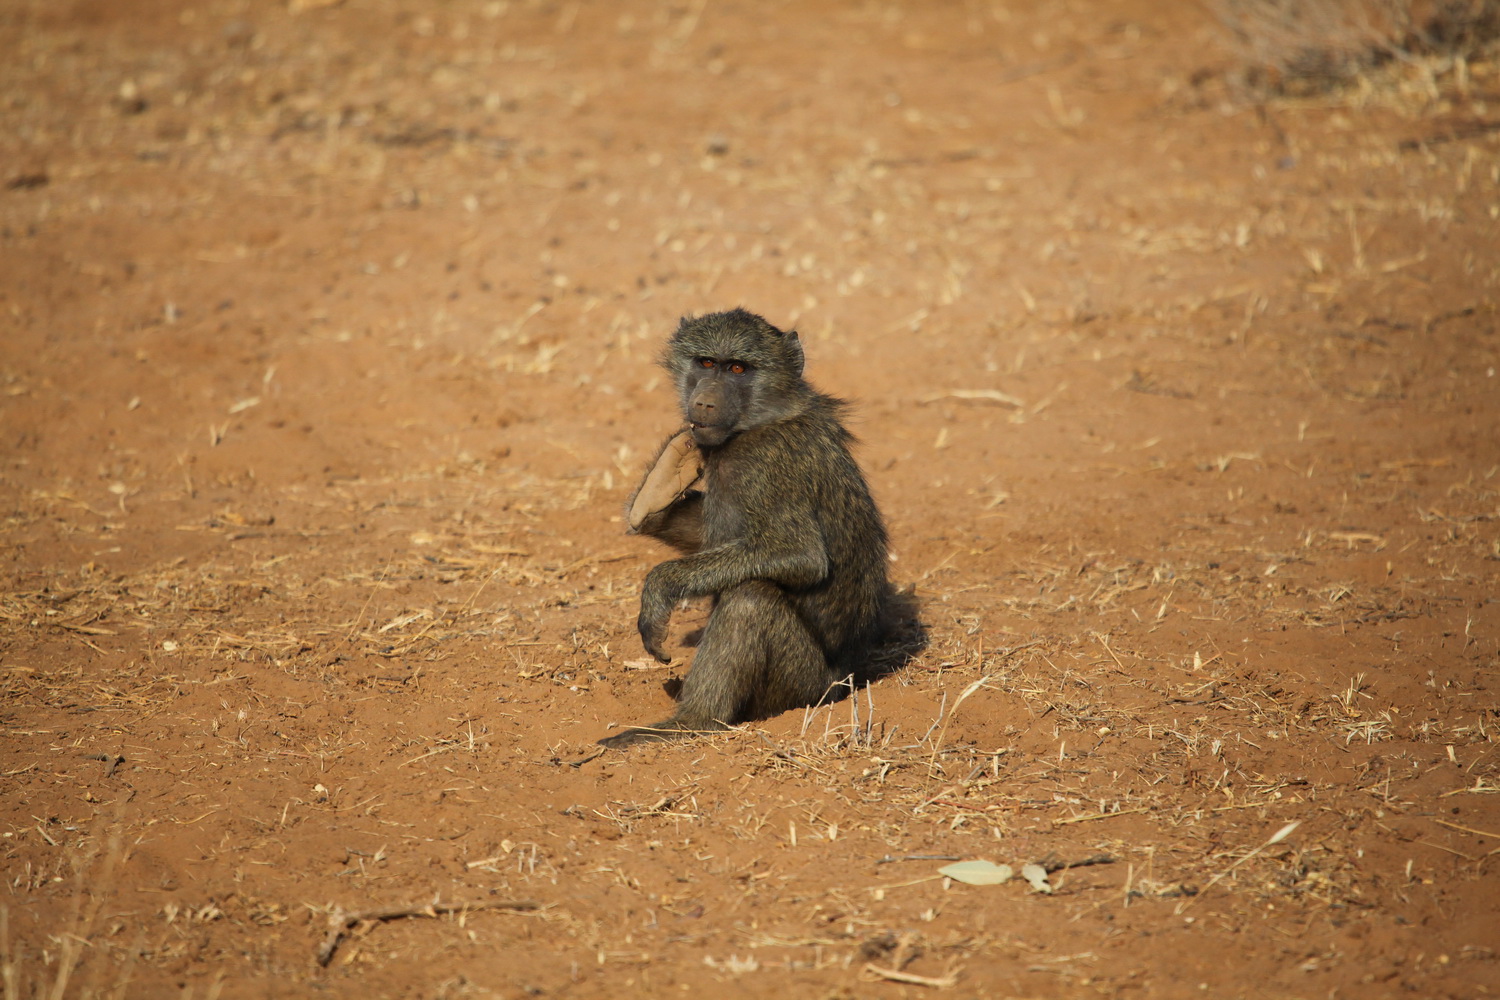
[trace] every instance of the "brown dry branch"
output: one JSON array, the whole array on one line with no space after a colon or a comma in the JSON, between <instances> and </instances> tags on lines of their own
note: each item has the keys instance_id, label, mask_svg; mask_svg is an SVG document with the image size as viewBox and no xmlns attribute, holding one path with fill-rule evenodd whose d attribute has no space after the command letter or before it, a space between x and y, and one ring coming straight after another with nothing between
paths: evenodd
<instances>
[{"instance_id":1,"label":"brown dry branch","mask_svg":"<svg viewBox=\"0 0 1500 1000\"><path fill-rule=\"evenodd\" d=\"M995 389L954 389L948 391L923 397L919 402L925 405L947 399L963 401L992 402L1025 410L1025 403L1014 396Z\"/></svg>"},{"instance_id":2,"label":"brown dry branch","mask_svg":"<svg viewBox=\"0 0 1500 1000\"><path fill-rule=\"evenodd\" d=\"M935 988L948 988L954 986L959 981L955 972L941 977L929 977L897 970L878 967L868 962L863 969L864 978L870 981L882 980Z\"/></svg>"},{"instance_id":3,"label":"brown dry branch","mask_svg":"<svg viewBox=\"0 0 1500 1000\"><path fill-rule=\"evenodd\" d=\"M356 925L366 922L380 922L411 917L434 917L445 914L501 909L519 912L534 911L542 908L540 903L527 900L499 900L456 903L445 903L435 900L427 905L374 909L349 912L337 907L328 916L328 930L316 956L318 964L325 967L330 963L343 937Z\"/></svg>"},{"instance_id":4,"label":"brown dry branch","mask_svg":"<svg viewBox=\"0 0 1500 1000\"><path fill-rule=\"evenodd\" d=\"M1060 826L1105 819L1128 815L1148 812L1151 807L1143 806L1134 808L1101 812L1052 820L1053 826Z\"/></svg>"},{"instance_id":5,"label":"brown dry branch","mask_svg":"<svg viewBox=\"0 0 1500 1000\"><path fill-rule=\"evenodd\" d=\"M1434 818L1434 822L1445 827L1468 833L1493 839L1500 840L1500 833L1491 832L1462 825L1439 819Z\"/></svg>"},{"instance_id":6,"label":"brown dry branch","mask_svg":"<svg viewBox=\"0 0 1500 1000\"><path fill-rule=\"evenodd\" d=\"M1059 871L1117 863L1120 859L1112 854L1101 853L1087 856L1076 860L1062 860L1050 856L1034 862L1039 865L1049 874Z\"/></svg>"}]
</instances>

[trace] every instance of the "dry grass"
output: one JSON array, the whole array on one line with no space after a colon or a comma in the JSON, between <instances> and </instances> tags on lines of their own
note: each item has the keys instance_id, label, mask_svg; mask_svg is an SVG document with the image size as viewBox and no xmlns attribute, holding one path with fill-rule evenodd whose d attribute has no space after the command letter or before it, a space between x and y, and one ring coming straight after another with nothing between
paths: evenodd
<instances>
[{"instance_id":1,"label":"dry grass","mask_svg":"<svg viewBox=\"0 0 1500 1000\"><path fill-rule=\"evenodd\" d=\"M1423 61L1426 73L1464 77L1469 62L1493 58L1500 35L1500 3L1495 0L1436 0L1427 3L1410 0L1213 0L1213 8L1247 71L1247 83L1258 89L1284 95L1310 95L1353 86L1373 71L1392 64L1413 65Z\"/></svg>"}]
</instances>

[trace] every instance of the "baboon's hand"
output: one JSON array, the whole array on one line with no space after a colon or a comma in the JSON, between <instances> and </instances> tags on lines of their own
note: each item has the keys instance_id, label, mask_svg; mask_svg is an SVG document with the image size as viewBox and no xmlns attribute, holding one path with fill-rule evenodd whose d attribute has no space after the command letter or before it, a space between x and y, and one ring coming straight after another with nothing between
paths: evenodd
<instances>
[{"instance_id":1,"label":"baboon's hand","mask_svg":"<svg viewBox=\"0 0 1500 1000\"><path fill-rule=\"evenodd\" d=\"M662 570L667 564L660 564L649 573L643 587L637 625L645 650L660 662L667 663L671 658L662 648L670 618L677 596L667 582L668 574Z\"/></svg>"},{"instance_id":2,"label":"baboon's hand","mask_svg":"<svg viewBox=\"0 0 1500 1000\"><path fill-rule=\"evenodd\" d=\"M665 637L669 614L658 614L648 613L643 607L638 619L637 625L645 650L658 661L664 664L670 662L671 656L662 650L661 645Z\"/></svg>"}]
</instances>

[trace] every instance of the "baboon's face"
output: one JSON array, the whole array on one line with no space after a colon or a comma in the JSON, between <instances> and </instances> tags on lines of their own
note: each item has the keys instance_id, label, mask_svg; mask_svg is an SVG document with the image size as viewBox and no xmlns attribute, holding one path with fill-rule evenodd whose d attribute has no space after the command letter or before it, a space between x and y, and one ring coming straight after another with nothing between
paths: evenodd
<instances>
[{"instance_id":1,"label":"baboon's face","mask_svg":"<svg viewBox=\"0 0 1500 1000\"><path fill-rule=\"evenodd\" d=\"M684 415L695 443L702 447L718 447L740 432L790 417L805 406L812 391L802 379L803 353L796 332L781 332L760 317L740 309L683 320L669 342L662 360L677 384Z\"/></svg>"},{"instance_id":2,"label":"baboon's face","mask_svg":"<svg viewBox=\"0 0 1500 1000\"><path fill-rule=\"evenodd\" d=\"M748 409L754 393L756 372L748 363L737 359L702 356L693 358L683 380L683 409L694 442L701 447L715 447L721 445L740 429L741 419Z\"/></svg>"}]
</instances>

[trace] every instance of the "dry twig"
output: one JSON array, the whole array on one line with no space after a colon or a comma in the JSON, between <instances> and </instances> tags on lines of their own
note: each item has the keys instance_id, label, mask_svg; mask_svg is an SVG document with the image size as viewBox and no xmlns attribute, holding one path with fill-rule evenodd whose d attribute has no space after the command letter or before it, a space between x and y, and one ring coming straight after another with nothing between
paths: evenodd
<instances>
[{"instance_id":1,"label":"dry twig","mask_svg":"<svg viewBox=\"0 0 1500 1000\"><path fill-rule=\"evenodd\" d=\"M326 967L330 962L341 940L352 927L363 922L380 922L409 917L435 917L441 914L460 913L482 910L505 909L515 911L531 911L539 909L542 904L525 900L503 900L456 903L445 903L436 900L426 905L375 909L349 912L337 907L328 917L328 931L317 953L318 965Z\"/></svg>"},{"instance_id":2,"label":"dry twig","mask_svg":"<svg viewBox=\"0 0 1500 1000\"><path fill-rule=\"evenodd\" d=\"M864 967L864 973L870 978L936 988L949 988L957 983L957 976L951 973L941 977L929 977L893 969L878 967L868 962Z\"/></svg>"}]
</instances>

